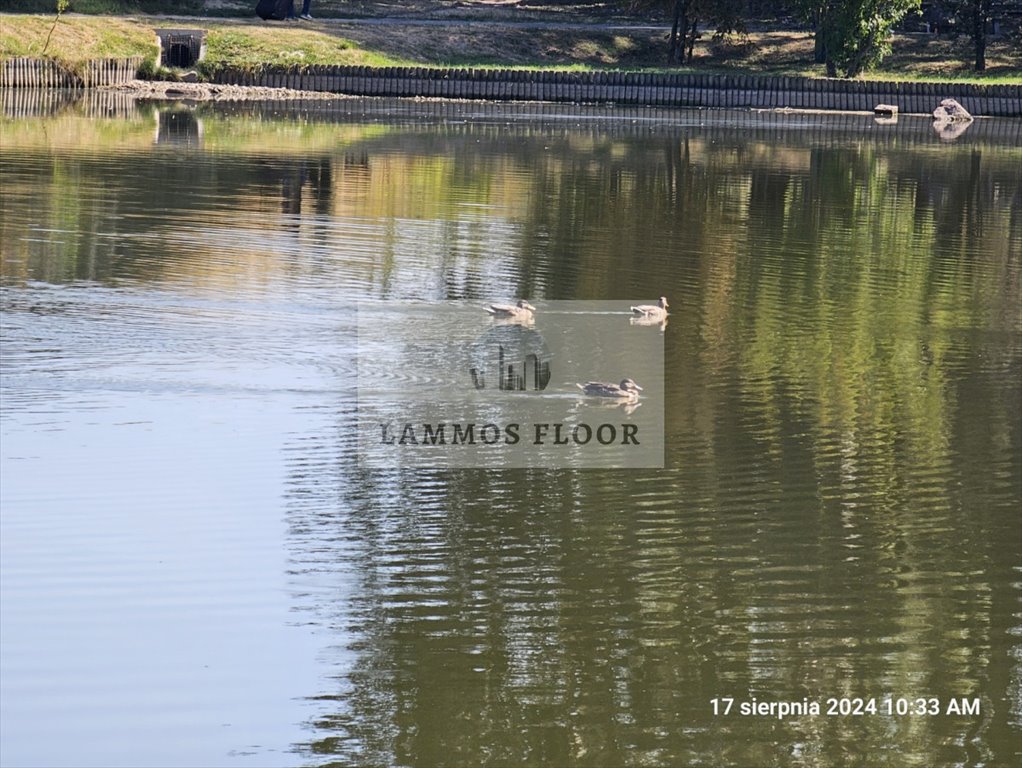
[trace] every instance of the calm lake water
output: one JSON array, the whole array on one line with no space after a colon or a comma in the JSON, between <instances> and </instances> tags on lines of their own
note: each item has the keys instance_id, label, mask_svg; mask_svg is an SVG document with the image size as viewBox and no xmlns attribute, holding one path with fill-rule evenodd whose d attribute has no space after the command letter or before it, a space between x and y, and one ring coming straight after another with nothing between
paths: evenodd
<instances>
[{"instance_id":1,"label":"calm lake water","mask_svg":"<svg viewBox=\"0 0 1022 768\"><path fill-rule=\"evenodd\" d=\"M163 109L107 96L76 104L7 94L0 132L2 322L0 762L7 766L876 766L1009 766L1022 754L1022 123L979 121L949 143L920 118L881 127L869 117L366 101ZM666 294L672 307L664 338L665 470L407 470L360 467L353 448L356 305L358 301L652 300ZM782 718L769 705L793 702L807 711Z\"/></svg>"}]
</instances>

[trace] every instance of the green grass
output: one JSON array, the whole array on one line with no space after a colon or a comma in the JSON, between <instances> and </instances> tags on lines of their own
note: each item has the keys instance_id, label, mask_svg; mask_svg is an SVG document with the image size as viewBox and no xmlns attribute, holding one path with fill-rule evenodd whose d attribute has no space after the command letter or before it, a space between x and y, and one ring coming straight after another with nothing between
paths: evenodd
<instances>
[{"instance_id":1,"label":"green grass","mask_svg":"<svg viewBox=\"0 0 1022 768\"><path fill-rule=\"evenodd\" d=\"M939 74L924 72L918 72L880 69L869 73L858 79L865 79L882 81L943 82L963 84L998 85L1015 85L1022 84L1022 68L1016 69L1003 67L994 72L979 74L973 71L944 72Z\"/></svg>"},{"instance_id":2,"label":"green grass","mask_svg":"<svg viewBox=\"0 0 1022 768\"><path fill-rule=\"evenodd\" d=\"M295 25L216 21L200 25L207 30L207 57L203 63L206 68L224 65L243 67L336 64L375 66L395 66L408 64L407 60L365 50L348 40L326 32ZM141 56L154 61L158 51L151 21L138 19L65 15L54 25L54 15L4 15L0 24L0 57L42 56L52 26L53 32L46 55L72 65L91 58Z\"/></svg>"},{"instance_id":3,"label":"green grass","mask_svg":"<svg viewBox=\"0 0 1022 768\"><path fill-rule=\"evenodd\" d=\"M227 65L248 69L264 66L356 65L375 66L389 66L404 65L404 61L365 51L350 41L333 35L300 27L279 25L223 26L215 23L208 25L207 54L203 67L210 68Z\"/></svg>"},{"instance_id":4,"label":"green grass","mask_svg":"<svg viewBox=\"0 0 1022 768\"><path fill-rule=\"evenodd\" d=\"M245 19L194 20L187 25L207 29L207 57L201 68L208 70L222 66L242 67L335 65L464 67L572 71L690 72L823 77L822 67L812 63L812 38L807 32L785 31L754 33L731 42L703 41L697 45L694 65L683 68L664 67L664 41L658 33L625 34L601 31L510 28L492 24L467 26L454 24L437 27L377 25L263 22L254 17ZM1 14L0 19L0 57L44 55L47 37L54 31L45 55L73 65L86 59L140 55L154 62L157 49L153 28L170 23L152 17L90 16L65 13L54 26L55 15ZM896 37L892 53L868 80L918 80L961 83L1022 83L1022 70L1005 42L990 46L990 70L982 75L971 71L962 41Z\"/></svg>"},{"instance_id":5,"label":"green grass","mask_svg":"<svg viewBox=\"0 0 1022 768\"><path fill-rule=\"evenodd\" d=\"M45 55L72 64L94 58L116 58L140 55L155 59L158 49L152 28L126 19L114 18L91 18L62 16L54 25L55 16L29 15L5 15L0 23L0 57L25 56L41 56ZM45 41L50 37L48 49Z\"/></svg>"}]
</instances>

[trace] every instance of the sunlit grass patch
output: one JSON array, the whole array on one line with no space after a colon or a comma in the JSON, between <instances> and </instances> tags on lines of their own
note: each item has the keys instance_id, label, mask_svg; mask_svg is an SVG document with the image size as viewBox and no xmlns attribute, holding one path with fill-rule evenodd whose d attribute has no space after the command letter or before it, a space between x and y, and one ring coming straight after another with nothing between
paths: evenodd
<instances>
[{"instance_id":1,"label":"sunlit grass patch","mask_svg":"<svg viewBox=\"0 0 1022 768\"><path fill-rule=\"evenodd\" d=\"M244 26L211 24L207 37L207 55L204 64L207 68L226 65L248 68L264 65L358 65L383 66L395 64L394 58L365 51L349 40L324 31L280 24L272 25L250 25Z\"/></svg>"},{"instance_id":2,"label":"sunlit grass patch","mask_svg":"<svg viewBox=\"0 0 1022 768\"><path fill-rule=\"evenodd\" d=\"M155 57L158 47L153 29L139 24L133 20L121 18L98 18L64 14L58 21L54 15L5 15L0 26L0 57L23 56L51 56L70 62L78 62L93 58L140 56Z\"/></svg>"}]
</instances>

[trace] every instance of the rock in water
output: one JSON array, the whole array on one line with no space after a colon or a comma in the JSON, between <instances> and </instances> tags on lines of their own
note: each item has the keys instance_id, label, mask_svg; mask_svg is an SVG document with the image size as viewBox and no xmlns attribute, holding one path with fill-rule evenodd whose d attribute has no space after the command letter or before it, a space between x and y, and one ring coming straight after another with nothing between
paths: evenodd
<instances>
[{"instance_id":1,"label":"rock in water","mask_svg":"<svg viewBox=\"0 0 1022 768\"><path fill-rule=\"evenodd\" d=\"M960 103L953 99L944 99L934 111L933 114L934 119L943 122L952 122L956 121L969 122L974 119L971 115Z\"/></svg>"}]
</instances>

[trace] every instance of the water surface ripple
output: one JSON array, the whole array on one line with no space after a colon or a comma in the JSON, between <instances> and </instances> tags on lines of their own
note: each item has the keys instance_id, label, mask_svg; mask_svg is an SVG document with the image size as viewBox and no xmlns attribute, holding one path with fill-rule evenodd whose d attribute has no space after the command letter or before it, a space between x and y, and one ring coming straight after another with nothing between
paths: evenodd
<instances>
[{"instance_id":1,"label":"water surface ripple","mask_svg":"<svg viewBox=\"0 0 1022 768\"><path fill-rule=\"evenodd\" d=\"M949 145L919 119L879 127L869 118L495 105L413 104L368 99L329 105L160 107L87 102L26 112L10 101L0 126L2 404L0 750L6 765L467 765L908 766L1017 764L1022 733L1022 514L1021 152L1011 125L985 120ZM369 469L358 464L354 444L356 302L551 299L652 300L666 294L673 310L665 331L667 468L655 471ZM979 714L714 716L713 699L826 704L828 698L978 700Z\"/></svg>"}]
</instances>

